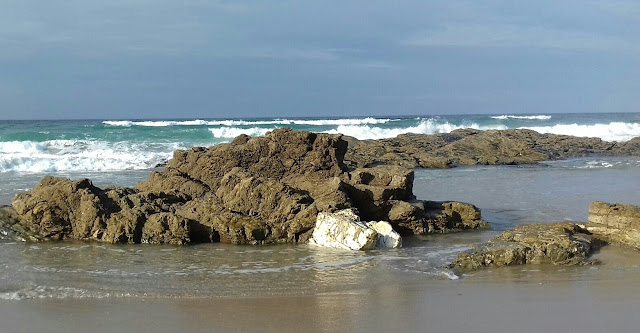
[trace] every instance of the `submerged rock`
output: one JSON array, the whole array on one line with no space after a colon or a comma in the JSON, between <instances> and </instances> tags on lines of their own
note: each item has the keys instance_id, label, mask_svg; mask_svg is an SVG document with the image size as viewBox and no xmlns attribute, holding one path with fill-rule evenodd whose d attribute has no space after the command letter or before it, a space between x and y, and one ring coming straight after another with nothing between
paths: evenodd
<instances>
[{"instance_id":1,"label":"submerged rock","mask_svg":"<svg viewBox=\"0 0 640 333\"><path fill-rule=\"evenodd\" d=\"M618 204L611 204L603 202L592 202L589 207L589 215L586 227L596 237L608 242L631 247L640 250L640 207L632 205Z\"/></svg>"},{"instance_id":2,"label":"submerged rock","mask_svg":"<svg viewBox=\"0 0 640 333\"><path fill-rule=\"evenodd\" d=\"M595 245L590 233L576 224L568 223L558 223L556 224L530 224L517 226L513 230L509 230L489 240L489 243L458 255L448 267L467 271L478 269L482 267L491 266L497 267L515 265L548 263L566 265L587 264L587 259Z\"/></svg>"},{"instance_id":3,"label":"submerged rock","mask_svg":"<svg viewBox=\"0 0 640 333\"><path fill-rule=\"evenodd\" d=\"M322 212L318 214L316 223L309 243L314 245L352 250L369 250L375 248L396 248L401 246L401 238L399 234L392 229L391 225L387 222L362 222L359 217L350 208L333 213L324 213Z\"/></svg>"},{"instance_id":4,"label":"submerged rock","mask_svg":"<svg viewBox=\"0 0 640 333\"><path fill-rule=\"evenodd\" d=\"M11 217L13 228L35 239L84 239L115 243L155 243L184 244L218 241L237 244L259 244L289 242L305 242L310 236L320 212L330 213L350 208L365 221L389 221L393 228L407 234L420 234L481 227L485 225L477 208L469 204L416 201L412 191L414 172L401 166L384 165L366 168L349 169L344 162L348 144L341 135L319 134L278 128L262 137L251 138L243 134L229 143L206 148L199 147L185 151L177 150L162 172L152 171L148 180L138 183L135 188L114 187L98 188L88 179L74 180L46 176L32 191L16 195L11 204L16 213Z\"/></svg>"}]
</instances>

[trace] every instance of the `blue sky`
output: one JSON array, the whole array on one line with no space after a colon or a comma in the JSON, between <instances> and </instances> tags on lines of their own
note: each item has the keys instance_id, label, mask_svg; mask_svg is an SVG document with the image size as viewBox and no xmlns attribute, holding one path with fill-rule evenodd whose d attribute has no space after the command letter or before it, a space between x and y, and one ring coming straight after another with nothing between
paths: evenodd
<instances>
[{"instance_id":1,"label":"blue sky","mask_svg":"<svg viewBox=\"0 0 640 333\"><path fill-rule=\"evenodd\" d=\"M110 1L79 0L59 1L3 0L0 5L0 119L109 118L192 118L414 115L475 113L640 112L640 2L634 1L319 1L114 0Z\"/></svg>"}]
</instances>

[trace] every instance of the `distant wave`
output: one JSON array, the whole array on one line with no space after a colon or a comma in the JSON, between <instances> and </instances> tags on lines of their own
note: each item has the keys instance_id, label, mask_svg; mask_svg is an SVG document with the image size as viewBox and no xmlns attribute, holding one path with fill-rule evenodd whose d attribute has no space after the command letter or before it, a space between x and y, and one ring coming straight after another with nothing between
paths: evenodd
<instances>
[{"instance_id":1,"label":"distant wave","mask_svg":"<svg viewBox=\"0 0 640 333\"><path fill-rule=\"evenodd\" d=\"M111 142L88 140L52 140L43 142L25 141L0 142L0 172L47 172L70 171L103 171L148 169L170 158L174 150L181 148L178 143L158 144L139 144L128 142Z\"/></svg>"},{"instance_id":2,"label":"distant wave","mask_svg":"<svg viewBox=\"0 0 640 333\"><path fill-rule=\"evenodd\" d=\"M580 137L598 137L606 141L627 141L635 137L640 136L640 124L636 123L612 122L608 124L583 125L575 124L559 124L551 126L544 126L522 127L521 128L531 129L540 133L544 133L570 135Z\"/></svg>"},{"instance_id":3,"label":"distant wave","mask_svg":"<svg viewBox=\"0 0 640 333\"><path fill-rule=\"evenodd\" d=\"M381 119L370 117L365 118L326 119L322 120L294 120L286 119L264 120L247 121L243 120L216 120L208 121L199 119L183 121L131 121L127 120L115 121L102 121L103 124L111 126L127 127L136 126L155 127L178 126L240 126L263 125L290 125L294 124L299 125L322 126L333 125L349 125L372 124L383 124L392 121L392 119Z\"/></svg>"},{"instance_id":4,"label":"distant wave","mask_svg":"<svg viewBox=\"0 0 640 333\"><path fill-rule=\"evenodd\" d=\"M500 120L513 119L535 120L548 120L552 118L552 116L546 115L538 115L526 116L506 115L501 115L499 116L491 116L491 118Z\"/></svg>"},{"instance_id":5,"label":"distant wave","mask_svg":"<svg viewBox=\"0 0 640 333\"><path fill-rule=\"evenodd\" d=\"M430 118L428 119L423 119L415 126L400 128L387 128L373 127L366 125L342 125L332 130L326 131L326 133L335 134L340 133L355 137L362 140L392 138L402 134L410 133L425 134L448 133L456 129L471 128L484 130L495 129L506 129L507 127L503 125L487 126L480 126L475 123L460 124L458 125L447 122L439 122L435 119Z\"/></svg>"}]
</instances>

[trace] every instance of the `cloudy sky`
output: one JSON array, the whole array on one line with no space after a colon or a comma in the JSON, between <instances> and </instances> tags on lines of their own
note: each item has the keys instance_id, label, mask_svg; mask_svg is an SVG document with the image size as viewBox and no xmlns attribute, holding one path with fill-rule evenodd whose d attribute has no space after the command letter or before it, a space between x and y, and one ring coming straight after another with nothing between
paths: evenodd
<instances>
[{"instance_id":1,"label":"cloudy sky","mask_svg":"<svg viewBox=\"0 0 640 333\"><path fill-rule=\"evenodd\" d=\"M194 0L72 0L60 1L0 0L0 119L115 118L192 118L417 115L479 113L640 112L640 1L404 1L256 0L252 1Z\"/></svg>"}]
</instances>

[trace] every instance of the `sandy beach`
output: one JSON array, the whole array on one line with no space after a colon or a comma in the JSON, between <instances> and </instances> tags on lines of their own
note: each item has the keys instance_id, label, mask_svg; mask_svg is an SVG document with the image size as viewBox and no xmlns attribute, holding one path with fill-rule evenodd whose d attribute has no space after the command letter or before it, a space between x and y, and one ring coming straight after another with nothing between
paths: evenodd
<instances>
[{"instance_id":1,"label":"sandy beach","mask_svg":"<svg viewBox=\"0 0 640 333\"><path fill-rule=\"evenodd\" d=\"M635 278L639 271L640 255L617 248L608 248L595 256L609 261L607 265L588 267L575 267L562 272L556 266L500 268L458 280L415 280L405 283L401 280L374 289L366 288L346 291L299 296L267 297L226 297L178 299L165 298L135 299L118 298L98 299L36 299L17 301L0 300L0 320L4 332L84 332L123 332L140 330L158 332L223 332L481 332L632 332L640 323L637 310L640 305L640 282Z\"/></svg>"}]
</instances>

